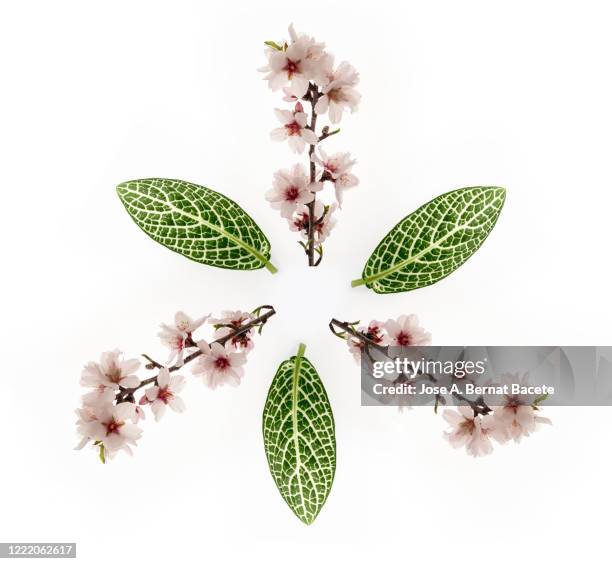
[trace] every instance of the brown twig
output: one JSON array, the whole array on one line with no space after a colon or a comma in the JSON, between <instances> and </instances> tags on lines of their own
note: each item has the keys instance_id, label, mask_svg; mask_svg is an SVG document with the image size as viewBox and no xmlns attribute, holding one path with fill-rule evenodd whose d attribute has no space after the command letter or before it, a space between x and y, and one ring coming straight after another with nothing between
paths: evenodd
<instances>
[{"instance_id":1,"label":"brown twig","mask_svg":"<svg viewBox=\"0 0 612 564\"><path fill-rule=\"evenodd\" d=\"M330 132L329 130L329 126L325 126L322 130L322 134L318 137L319 142L324 140L340 132L339 128L334 130Z\"/></svg>"},{"instance_id":2,"label":"brown twig","mask_svg":"<svg viewBox=\"0 0 612 564\"><path fill-rule=\"evenodd\" d=\"M223 345L230 340L240 336L246 333L253 328L262 326L276 313L274 307L270 305L264 305L259 307L256 311L260 312L264 309L267 311L236 330L212 342ZM117 403L121 403L125 401L133 401L133 396L134 392L141 388L156 382L157 376L152 377L141 381L139 385L133 388L121 388L117 394L115 399ZM186 364L193 361L204 353L199 349L184 358L182 366L174 365L168 368L168 372L173 372L182 368ZM149 355L143 354L142 356L150 362L146 367L148 369L160 369L165 367L162 364L152 359ZM186 347L196 347L197 343L189 336L186 342Z\"/></svg>"},{"instance_id":3,"label":"brown twig","mask_svg":"<svg viewBox=\"0 0 612 564\"><path fill-rule=\"evenodd\" d=\"M347 322L342 322L334 318L329 323L330 330L337 336L344 337L334 329L336 327L341 328L344 332L349 333L354 337L364 342L367 346L371 346L389 358L393 358L388 355L388 346L381 345L370 339L362 333L354 329L353 327L357 322L352 324Z\"/></svg>"},{"instance_id":4,"label":"brown twig","mask_svg":"<svg viewBox=\"0 0 612 564\"><path fill-rule=\"evenodd\" d=\"M309 266L315 266L314 255L315 244L314 235L315 224L314 222L316 194L313 192L313 200L307 206L309 210L308 233L307 253ZM318 100L319 94L318 88L311 84L310 89L311 116L310 129L316 133L316 129L317 115L315 111L315 106ZM310 169L310 184L314 183L316 179L316 166L312 159L316 145L310 145L308 154Z\"/></svg>"},{"instance_id":5,"label":"brown twig","mask_svg":"<svg viewBox=\"0 0 612 564\"><path fill-rule=\"evenodd\" d=\"M458 393L454 392L452 395L457 399L466 403L473 411L475 415L486 415L493 410L484 402L484 398L481 396L473 401Z\"/></svg>"},{"instance_id":6,"label":"brown twig","mask_svg":"<svg viewBox=\"0 0 612 564\"><path fill-rule=\"evenodd\" d=\"M384 346L372 340L362 333L353 328L357 323L342 322L334 318L329 322L329 327L333 334L344 339L347 333L363 342L365 346L365 353L372 359L369 349L374 348L390 359L395 360L389 353L389 346ZM471 407L475 415L485 415L493 411L485 402L482 396L473 401L458 393L453 392L453 396L458 400L464 402ZM411 382L416 382L426 380L436 383L437 379L431 374L420 372L412 375ZM435 411L437 412L437 407L440 400L436 397ZM338 332L336 328L341 329L344 333ZM398 379L406 375L400 374Z\"/></svg>"}]
</instances>

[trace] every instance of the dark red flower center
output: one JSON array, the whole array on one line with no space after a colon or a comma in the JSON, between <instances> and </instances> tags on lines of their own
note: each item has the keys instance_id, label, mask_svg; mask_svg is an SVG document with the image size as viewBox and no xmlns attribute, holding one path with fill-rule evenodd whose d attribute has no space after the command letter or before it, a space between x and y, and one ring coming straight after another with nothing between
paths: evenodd
<instances>
[{"instance_id":1,"label":"dark red flower center","mask_svg":"<svg viewBox=\"0 0 612 564\"><path fill-rule=\"evenodd\" d=\"M376 327L368 330L367 334L366 332L366 337L370 339L370 340L374 342L379 343L382 341L382 336L380 333L380 329Z\"/></svg>"},{"instance_id":2,"label":"dark red flower center","mask_svg":"<svg viewBox=\"0 0 612 564\"><path fill-rule=\"evenodd\" d=\"M293 122L285 125L286 130L287 129L289 137L290 136L295 135L299 135L299 133L301 129L300 125L295 121Z\"/></svg>"},{"instance_id":3,"label":"dark red flower center","mask_svg":"<svg viewBox=\"0 0 612 564\"><path fill-rule=\"evenodd\" d=\"M298 198L299 194L299 192L298 188L294 186L289 186L285 191L285 199L288 201L294 201Z\"/></svg>"},{"instance_id":4,"label":"dark red flower center","mask_svg":"<svg viewBox=\"0 0 612 564\"><path fill-rule=\"evenodd\" d=\"M294 73L298 72L298 62L295 62L289 59L288 58L286 64L283 70L287 72L289 80L290 78L291 80Z\"/></svg>"},{"instance_id":5,"label":"dark red flower center","mask_svg":"<svg viewBox=\"0 0 612 564\"><path fill-rule=\"evenodd\" d=\"M293 222L294 226L299 230L306 230L308 229L309 221L309 214L302 212L296 216Z\"/></svg>"},{"instance_id":6,"label":"dark red flower center","mask_svg":"<svg viewBox=\"0 0 612 564\"><path fill-rule=\"evenodd\" d=\"M218 357L215 362L215 365L218 369L223 370L227 369L230 365L230 364L229 360L225 357Z\"/></svg>"},{"instance_id":7,"label":"dark red flower center","mask_svg":"<svg viewBox=\"0 0 612 564\"><path fill-rule=\"evenodd\" d=\"M106 426L106 436L107 436L114 433L115 434L119 434L119 431L120 427L125 423L121 422L118 422L113 419L110 420L112 421L110 421L105 424Z\"/></svg>"},{"instance_id":8,"label":"dark red flower center","mask_svg":"<svg viewBox=\"0 0 612 564\"><path fill-rule=\"evenodd\" d=\"M399 346L409 346L411 343L411 336L403 331L402 331L397 335L396 340Z\"/></svg>"},{"instance_id":9,"label":"dark red flower center","mask_svg":"<svg viewBox=\"0 0 612 564\"><path fill-rule=\"evenodd\" d=\"M172 392L167 387L159 389L157 398L165 403L167 403L172 396L173 396Z\"/></svg>"}]
</instances>

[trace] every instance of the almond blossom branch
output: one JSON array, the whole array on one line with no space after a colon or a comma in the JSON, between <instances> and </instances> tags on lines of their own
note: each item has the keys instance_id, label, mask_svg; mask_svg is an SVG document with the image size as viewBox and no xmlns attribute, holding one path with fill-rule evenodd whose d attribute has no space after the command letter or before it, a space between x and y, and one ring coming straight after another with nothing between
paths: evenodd
<instances>
[{"instance_id":1,"label":"almond blossom branch","mask_svg":"<svg viewBox=\"0 0 612 564\"><path fill-rule=\"evenodd\" d=\"M192 373L201 377L206 385L211 388L226 385L238 386L244 373L243 366L246 361L246 354L255 346L252 337L255 331L260 334L263 327L276 312L271 305L262 305L251 312L233 311L225 312L221 318L213 319L206 315L194 320L182 312L177 312L173 325L162 324L159 335L162 341L170 350L167 366L146 355L141 355L149 362L144 366L148 370L157 370L157 375L141 380L135 373L142 364L136 359L124 360L119 350L103 353L99 363L91 362L86 365L81 375L81 384L92 390L82 396L82 406L77 411L77 430L81 438L79 449L91 442L98 451L102 463L122 450L129 453L143 432L137 424L145 417L144 406L150 406L156 421L160 420L168 406L175 412L185 411L185 404L179 395L185 384L185 378L180 374L171 375L193 361ZM194 339L194 332L207 322L212 325L215 331L211 342ZM142 390L142 395L137 403L135 394Z\"/></svg>"},{"instance_id":2,"label":"almond blossom branch","mask_svg":"<svg viewBox=\"0 0 612 564\"><path fill-rule=\"evenodd\" d=\"M272 306L264 305L257 310L266 309L266 313L260 315L246 324L238 328L234 328L230 325L224 325L232 330L226 335L212 342L220 345L224 345L229 341L237 338L249 332L252 328L263 326L276 312ZM138 386L131 388L121 388L116 397L117 404L126 401L135 401L127 399L135 392L140 389L157 382L157 375L140 382ZM167 368L168 372L173 372L204 354L203 350L200 349L185 357L181 365L175 365ZM153 360L148 355L142 354L143 357L150 361L152 366L147 365L146 368L150 369L155 368L163 368L163 365ZM187 340L187 347L198 346L190 336Z\"/></svg>"},{"instance_id":3,"label":"almond blossom branch","mask_svg":"<svg viewBox=\"0 0 612 564\"><path fill-rule=\"evenodd\" d=\"M534 397L527 394L506 393L501 396L481 396L471 399L458 392L457 384L466 374L458 374L454 365L451 373L429 374L411 366L412 374L408 376L394 367L393 375L399 372L398 376L388 380L390 385L395 387L399 409L411 406L411 396L400 390L407 383L414 384L422 380L436 384L434 395L434 412L438 413L439 405L446 406L446 396L451 396L463 404L456 408L446 407L441 415L451 428L443 434L453 447L465 447L467 453L475 457L490 454L493 450L493 441L499 444L505 444L512 441L517 443L538 429L541 424L551 424L550 420L539 415L540 404L547 396ZM350 351L357 362L361 362L362 355L366 354L372 363L376 362L371 353L371 348L392 360L401 357L393 357L388 350L390 346L408 347L413 346L425 346L431 344L431 336L420 327L415 315L403 315L396 320L390 319L384 323L374 320L366 326L358 326L360 322L342 322L332 318L329 327L334 335L346 341ZM527 375L520 378L516 375L504 374L501 378L502 388L506 390L513 389L514 384L525 389Z\"/></svg>"},{"instance_id":4,"label":"almond blossom branch","mask_svg":"<svg viewBox=\"0 0 612 564\"><path fill-rule=\"evenodd\" d=\"M276 314L274 307L269 305L264 305L259 307L256 311L266 310L266 313L261 315L236 329L232 324L217 324L217 327L224 327L232 329L228 334L212 342L224 345L229 341L238 338L247 333L253 328L260 327L266 324L270 317ZM202 350L198 350L184 358L183 365L188 363L194 360L203 354ZM159 368L163 366L146 355L141 355L152 363L154 367ZM167 369L171 372L178 370L183 366L174 365ZM193 344L187 346L198 346L192 339L191 342Z\"/></svg>"},{"instance_id":5,"label":"almond blossom branch","mask_svg":"<svg viewBox=\"0 0 612 564\"><path fill-rule=\"evenodd\" d=\"M265 41L268 64L260 70L266 73L265 79L273 91L283 87L284 101L294 103L293 110L274 109L281 126L273 130L270 135L274 141L287 141L293 152L302 154L307 145L308 169L297 163L289 170L279 170L274 175L273 188L266 193L266 198L288 223L290 230L298 232L303 239L300 244L308 258L309 267L317 267L323 259L323 242L328 237L336 222L336 211L342 207L343 191L358 185L359 181L350 171L356 161L347 153L337 153L328 156L318 145L324 140L340 132L339 127L330 132L329 124L323 127L319 135L316 130L318 117L326 113L333 124L339 123L345 110L356 111L361 95L354 89L359 81L359 75L351 65L345 62L335 67L333 56L325 51L325 45L304 34L297 34L291 25L289 31L290 41ZM324 203L317 193L323 194L326 183L333 185L335 201ZM305 111L301 101L310 104L310 117Z\"/></svg>"}]
</instances>

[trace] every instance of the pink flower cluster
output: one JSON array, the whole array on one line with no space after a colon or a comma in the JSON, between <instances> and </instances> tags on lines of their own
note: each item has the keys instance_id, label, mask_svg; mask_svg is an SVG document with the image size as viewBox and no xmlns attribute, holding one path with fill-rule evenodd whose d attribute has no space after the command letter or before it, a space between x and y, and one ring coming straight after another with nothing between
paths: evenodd
<instances>
[{"instance_id":1,"label":"pink flower cluster","mask_svg":"<svg viewBox=\"0 0 612 564\"><path fill-rule=\"evenodd\" d=\"M480 409L462 405L456 409L448 408L444 410L443 417L450 427L445 436L451 445L456 448L464 447L469 454L476 457L493 453L493 442L504 444L513 441L517 443L534 432L543 424L551 424L550 419L538 415L539 409L539 398L524 394L504 395L501 402L499 398L483 398L481 404L485 409ZM514 383L526 384L526 377L520 378L516 375L507 375L501 377L502 383L510 386Z\"/></svg>"},{"instance_id":2,"label":"pink flower cluster","mask_svg":"<svg viewBox=\"0 0 612 564\"><path fill-rule=\"evenodd\" d=\"M431 344L431 334L426 332L419 324L418 316L411 314L409 315L402 315L395 319L390 319L385 322L373 320L367 326L360 326L356 330L359 334L364 336L368 341L381 346L393 346L397 347L414 346L427 346ZM361 362L361 354L365 347L367 341L358 338L347 333L345 337L349 350L357 362Z\"/></svg>"},{"instance_id":3,"label":"pink flower cluster","mask_svg":"<svg viewBox=\"0 0 612 564\"><path fill-rule=\"evenodd\" d=\"M165 366L146 357L150 361L145 368L158 371L155 376L142 380L136 374L142 365L138 359L124 359L121 352L117 350L103 353L98 362L90 362L84 367L81 377L81 385L89 389L81 398L81 407L76 410L77 418L76 426L80 439L77 450L91 443L97 449L103 462L114 457L120 450L132 454L132 450L143 432L138 423L145 419L145 409L150 408L156 421L160 420L168 407L179 414L185 410L185 403L180 396L185 384L184 375L176 373L185 363L193 361L192 374L201 377L205 385L212 389L225 385L238 386L243 376L247 353L253 349L253 332L266 321L257 325L255 313L237 311L226 311L218 319L205 316L194 320L181 311L175 314L174 324L162 324L159 336L162 342L170 351ZM195 339L194 334L206 321L214 327L214 333L211 342Z\"/></svg>"},{"instance_id":4,"label":"pink flower cluster","mask_svg":"<svg viewBox=\"0 0 612 564\"><path fill-rule=\"evenodd\" d=\"M473 401L457 393L451 393L461 404L456 408L446 408L442 415L451 428L444 435L453 447L464 447L469 454L476 457L493 452L493 443L503 444L513 441L517 443L534 432L543 424L552 424L549 419L539 415L539 405L545 398L525 394L485 395ZM357 362L361 363L363 353L371 355L372 348L392 360L392 353L387 347L427 346L431 344L431 335L421 327L416 316L412 313L384 322L373 320L366 326L358 326L358 323L331 321L330 326L333 333L346 341L349 350ZM512 390L515 384L521 389L527 388L527 376L520 378L516 375L502 375L500 387L489 384L492 388L501 387L506 390ZM414 382L441 383L439 375L421 374L414 376ZM410 395L398 395L395 399L400 410L411 406ZM400 386L409 381L403 373L390 378L393 385ZM435 406L448 404L445 397L438 395ZM462 376L450 375L450 380L461 379Z\"/></svg>"},{"instance_id":5,"label":"pink flower cluster","mask_svg":"<svg viewBox=\"0 0 612 564\"><path fill-rule=\"evenodd\" d=\"M359 181L351 171L356 161L347 153L340 152L330 155L317 146L322 140L338 133L339 129L330 132L328 125L317 134L317 117L327 113L331 124L338 124L346 110L356 111L361 97L355 89L359 81L359 75L349 63L343 62L336 66L332 55L325 51L325 45L306 35L296 33L291 24L289 28L290 40L278 43L268 40L265 53L268 62L260 71L265 72L269 87L275 91L282 88L284 95L283 100L293 105L292 109L274 109L280 125L270 133L274 141L286 141L294 152L300 154L308 147L308 171L299 163L288 169L281 169L274 174L273 187L266 194L266 198L274 209L278 209L292 231L299 232L305 241L301 242L309 258L309 265L316 266L322 258L322 244L336 223L335 213L342 205L344 191L358 185ZM317 199L317 194L323 191L326 181L333 186L335 195L334 201L326 204ZM304 108L302 102L310 103L310 115ZM319 255L319 260L314 261L314 252Z\"/></svg>"}]
</instances>

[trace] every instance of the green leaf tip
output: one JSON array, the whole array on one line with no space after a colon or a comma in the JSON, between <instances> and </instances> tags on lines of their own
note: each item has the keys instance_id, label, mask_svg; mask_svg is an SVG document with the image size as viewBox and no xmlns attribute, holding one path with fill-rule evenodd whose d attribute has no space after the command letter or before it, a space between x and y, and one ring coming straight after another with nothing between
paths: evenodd
<instances>
[{"instance_id":1,"label":"green leaf tip","mask_svg":"<svg viewBox=\"0 0 612 564\"><path fill-rule=\"evenodd\" d=\"M271 41L264 41L264 44L276 50L281 51L284 49L275 42L270 40Z\"/></svg>"},{"instance_id":2,"label":"green leaf tip","mask_svg":"<svg viewBox=\"0 0 612 564\"><path fill-rule=\"evenodd\" d=\"M116 186L117 194L134 222L148 235L163 246L194 261L214 267L236 270L256 270L264 267L274 275L278 269L270 262L271 250L270 242L251 216L235 202L222 194L203 186L180 180L160 178L149 178L124 182Z\"/></svg>"},{"instance_id":3,"label":"green leaf tip","mask_svg":"<svg viewBox=\"0 0 612 564\"><path fill-rule=\"evenodd\" d=\"M546 394L544 394L535 398L532 404L533 407L538 408L539 404L548 399L549 395L547 392Z\"/></svg>"},{"instance_id":4,"label":"green leaf tip","mask_svg":"<svg viewBox=\"0 0 612 564\"><path fill-rule=\"evenodd\" d=\"M105 448L104 444L100 443L98 446L99 448L99 458L102 463L105 464L106 462Z\"/></svg>"},{"instance_id":5,"label":"green leaf tip","mask_svg":"<svg viewBox=\"0 0 612 564\"><path fill-rule=\"evenodd\" d=\"M365 264L361 279L351 282L352 287L364 285L380 294L405 292L431 285L446 277L463 264L479 249L495 225L505 202L506 188L494 186L478 186L458 189L438 196L401 220L380 242Z\"/></svg>"}]
</instances>

